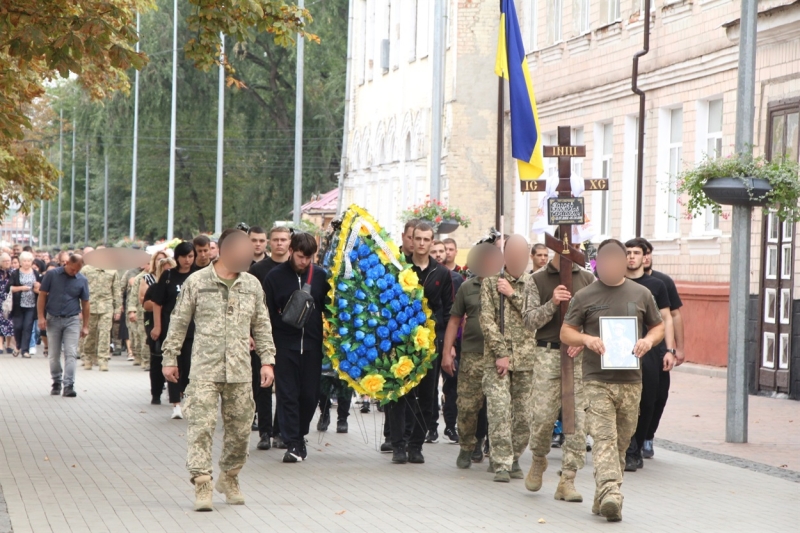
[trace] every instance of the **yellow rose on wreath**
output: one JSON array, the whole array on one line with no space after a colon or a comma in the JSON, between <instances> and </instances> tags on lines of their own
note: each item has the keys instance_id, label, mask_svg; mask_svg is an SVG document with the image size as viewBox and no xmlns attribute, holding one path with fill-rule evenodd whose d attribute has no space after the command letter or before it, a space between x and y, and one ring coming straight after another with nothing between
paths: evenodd
<instances>
[{"instance_id":1,"label":"yellow rose on wreath","mask_svg":"<svg viewBox=\"0 0 800 533\"><path fill-rule=\"evenodd\" d=\"M422 326L418 326L413 333L414 344L415 348L420 349L426 350L430 349L430 330Z\"/></svg>"},{"instance_id":2,"label":"yellow rose on wreath","mask_svg":"<svg viewBox=\"0 0 800 533\"><path fill-rule=\"evenodd\" d=\"M381 375L377 374L371 374L373 375L368 375L361 379L360 384L361 386L367 394L373 395L378 392L382 391L385 383L385 379Z\"/></svg>"},{"instance_id":3,"label":"yellow rose on wreath","mask_svg":"<svg viewBox=\"0 0 800 533\"><path fill-rule=\"evenodd\" d=\"M411 268L407 268L407 269L400 272L398 276L398 280L402 288L406 292L411 292L417 287L419 283L419 279L417 275Z\"/></svg>"},{"instance_id":4,"label":"yellow rose on wreath","mask_svg":"<svg viewBox=\"0 0 800 533\"><path fill-rule=\"evenodd\" d=\"M404 378L410 374L414 367L414 363L409 357L405 356L401 356L391 367L391 371L394 376L399 379Z\"/></svg>"}]
</instances>

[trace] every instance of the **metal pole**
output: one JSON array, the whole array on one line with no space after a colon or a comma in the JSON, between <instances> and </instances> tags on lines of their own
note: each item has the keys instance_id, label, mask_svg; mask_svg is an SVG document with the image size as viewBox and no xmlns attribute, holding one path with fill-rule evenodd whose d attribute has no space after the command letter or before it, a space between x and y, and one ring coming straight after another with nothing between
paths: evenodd
<instances>
[{"instance_id":1,"label":"metal pole","mask_svg":"<svg viewBox=\"0 0 800 533\"><path fill-rule=\"evenodd\" d=\"M174 0L173 25L173 53L172 76L171 117L170 148L170 158L168 192L167 240L173 239L174 219L174 210L175 190L174 192L176 165L176 125L177 103L177 76L178 46L177 42L178 38L178 0Z\"/></svg>"},{"instance_id":2,"label":"metal pole","mask_svg":"<svg viewBox=\"0 0 800 533\"><path fill-rule=\"evenodd\" d=\"M70 241L69 241L71 248L74 244L74 220L75 198L75 175L76 167L75 169L76 135L77 120L74 120L73 126L72 151L72 164L71 189L70 212Z\"/></svg>"},{"instance_id":3,"label":"metal pole","mask_svg":"<svg viewBox=\"0 0 800 533\"><path fill-rule=\"evenodd\" d=\"M44 207L45 203L43 199L40 202L39 222L38 241L38 247L41 247L43 244L44 232L43 234L44 218L44 211L45 211Z\"/></svg>"},{"instance_id":4,"label":"metal pole","mask_svg":"<svg viewBox=\"0 0 800 533\"><path fill-rule=\"evenodd\" d=\"M732 212L731 256L730 271L730 299L726 412L726 442L745 444L748 440L748 376L746 347L747 307L749 295L750 267L750 240L752 208L747 206L734 206ZM758 5L756 0L742 0L741 7L740 34L736 110L735 151L739 154L752 155L755 106L755 79Z\"/></svg>"},{"instance_id":5,"label":"metal pole","mask_svg":"<svg viewBox=\"0 0 800 533\"><path fill-rule=\"evenodd\" d=\"M220 32L220 56L218 98L218 119L217 160L215 222L215 233L222 233L223 192L223 182L224 132L224 109L225 69L223 64L225 40L224 34Z\"/></svg>"},{"instance_id":6,"label":"metal pole","mask_svg":"<svg viewBox=\"0 0 800 533\"><path fill-rule=\"evenodd\" d=\"M496 180L496 217L495 224L500 234L501 251L504 246L504 159L504 79L498 76L497 132ZM501 293L500 297L499 314L499 324L501 333L504 333L504 319L505 297Z\"/></svg>"},{"instance_id":7,"label":"metal pole","mask_svg":"<svg viewBox=\"0 0 800 533\"><path fill-rule=\"evenodd\" d=\"M57 219L57 230L56 239L59 246L61 242L61 230L62 200L63 163L63 107L60 111L60 123L59 152L59 169L58 192Z\"/></svg>"},{"instance_id":8,"label":"metal pole","mask_svg":"<svg viewBox=\"0 0 800 533\"><path fill-rule=\"evenodd\" d=\"M138 118L139 96L139 70L135 70L134 98L134 118L133 141L132 171L131 192L130 226L129 231L129 236L132 241L135 237L136 227L136 206L137 184L138 146ZM140 35L140 15L137 10L136 21L136 25L137 39ZM138 39L134 49L138 54L140 47Z\"/></svg>"},{"instance_id":9,"label":"metal pole","mask_svg":"<svg viewBox=\"0 0 800 533\"><path fill-rule=\"evenodd\" d=\"M304 38L298 34L297 40L296 93L295 141L294 182L293 215L293 223L295 227L299 226L301 218L302 180L303 150L302 144L303 140L303 108L304 86ZM298 7L304 10L304 0L298 0Z\"/></svg>"},{"instance_id":10,"label":"metal pole","mask_svg":"<svg viewBox=\"0 0 800 533\"><path fill-rule=\"evenodd\" d=\"M651 0L645 0L644 15L643 48L634 54L633 59L632 84L632 91L639 96L639 114L637 138L638 148L637 156L636 183L636 204L635 235L641 238L642 232L643 188L645 123L646 107L646 98L645 93L638 87L639 65L639 59L648 53L650 48L649 42L650 30L650 26Z\"/></svg>"},{"instance_id":11,"label":"metal pole","mask_svg":"<svg viewBox=\"0 0 800 533\"><path fill-rule=\"evenodd\" d=\"M442 126L444 110L444 76L446 25L445 0L435 0L434 7L434 26L432 60L432 70L431 137L430 162L430 200L438 200L441 195Z\"/></svg>"},{"instance_id":12,"label":"metal pole","mask_svg":"<svg viewBox=\"0 0 800 533\"><path fill-rule=\"evenodd\" d=\"M49 248L51 245L51 224L52 204L52 200L48 200L47 205L47 225L46 242L46 246Z\"/></svg>"},{"instance_id":13,"label":"metal pole","mask_svg":"<svg viewBox=\"0 0 800 533\"><path fill-rule=\"evenodd\" d=\"M348 25L347 48L346 73L345 99L343 129L342 151L341 155L340 168L338 187L337 216L341 214L343 208L344 182L347 168L349 115L351 102L351 76L352 74L354 18L354 0L349 0L348 11Z\"/></svg>"},{"instance_id":14,"label":"metal pole","mask_svg":"<svg viewBox=\"0 0 800 533\"><path fill-rule=\"evenodd\" d=\"M89 246L89 167L90 147L87 141L86 148L85 180L85 195L84 218L84 246Z\"/></svg>"},{"instance_id":15,"label":"metal pole","mask_svg":"<svg viewBox=\"0 0 800 533\"><path fill-rule=\"evenodd\" d=\"M103 241L104 245L108 245L108 173L108 152L104 150L104 234Z\"/></svg>"}]
</instances>

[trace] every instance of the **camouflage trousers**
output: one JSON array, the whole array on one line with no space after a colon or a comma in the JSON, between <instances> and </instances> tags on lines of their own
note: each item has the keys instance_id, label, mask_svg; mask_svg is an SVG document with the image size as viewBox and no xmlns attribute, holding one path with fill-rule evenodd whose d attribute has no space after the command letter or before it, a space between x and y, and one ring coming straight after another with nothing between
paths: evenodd
<instances>
[{"instance_id":1,"label":"camouflage trousers","mask_svg":"<svg viewBox=\"0 0 800 533\"><path fill-rule=\"evenodd\" d=\"M144 367L149 367L150 363L150 351L146 341L146 333L144 325L144 318L137 315L137 319L134 323L126 319L129 333L132 354L134 358L134 362L139 363Z\"/></svg>"},{"instance_id":2,"label":"camouflage trousers","mask_svg":"<svg viewBox=\"0 0 800 533\"><path fill-rule=\"evenodd\" d=\"M461 449L472 452L476 445L476 433L478 425L478 418L484 402L483 384L484 366L482 353L464 352L461 356L458 372L457 393L457 425L459 430L460 444Z\"/></svg>"},{"instance_id":3,"label":"camouflage trousers","mask_svg":"<svg viewBox=\"0 0 800 533\"><path fill-rule=\"evenodd\" d=\"M108 361L110 357L111 330L113 322L113 313L110 312L106 313L91 313L89 319L88 334L83 340L83 344L81 350L84 366L95 365L103 361Z\"/></svg>"},{"instance_id":4,"label":"camouflage trousers","mask_svg":"<svg viewBox=\"0 0 800 533\"><path fill-rule=\"evenodd\" d=\"M537 347L535 351L535 381L532 402L532 413L530 447L534 456L545 457L551 449L551 442L554 424L561 408L561 357L560 350ZM574 384L575 408L574 412L575 430L574 434L566 434L566 441L562 449L562 470L578 471L584 466L586 453L585 430L585 404L582 374L582 354L574 358Z\"/></svg>"},{"instance_id":5,"label":"camouflage trousers","mask_svg":"<svg viewBox=\"0 0 800 533\"><path fill-rule=\"evenodd\" d=\"M505 377L500 377L495 368L484 364L483 390L487 400L487 412L492 463L497 471L505 470L510 472L513 462L519 458L528 446L530 434L530 399L533 386L534 371L509 371Z\"/></svg>"},{"instance_id":6,"label":"camouflage trousers","mask_svg":"<svg viewBox=\"0 0 800 533\"><path fill-rule=\"evenodd\" d=\"M585 381L584 386L585 399L588 407L586 413L586 425L588 433L593 437L593 461L596 486L595 501L600 502L609 494L621 496L620 488L622 484L626 451L637 426L639 406L642 387L641 383L615 384L592 381Z\"/></svg>"},{"instance_id":7,"label":"camouflage trousers","mask_svg":"<svg viewBox=\"0 0 800 533\"><path fill-rule=\"evenodd\" d=\"M221 402L221 409L224 432L219 466L222 471L226 471L241 468L248 458L251 428L255 412L255 405L252 392L252 383L231 383L198 381L193 379L186 389L184 410L188 424L187 433L188 448L186 465L192 480L198 476L212 474L212 444Z\"/></svg>"}]
</instances>

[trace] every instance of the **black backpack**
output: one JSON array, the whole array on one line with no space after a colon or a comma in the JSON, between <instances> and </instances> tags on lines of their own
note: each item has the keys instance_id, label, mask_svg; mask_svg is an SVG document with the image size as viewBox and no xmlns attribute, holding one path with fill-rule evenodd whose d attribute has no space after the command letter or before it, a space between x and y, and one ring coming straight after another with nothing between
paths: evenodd
<instances>
[{"instance_id":1,"label":"black backpack","mask_svg":"<svg viewBox=\"0 0 800 533\"><path fill-rule=\"evenodd\" d=\"M307 281L300 290L294 291L285 306L281 316L283 322L298 329L302 329L305 325L310 317L312 312L315 308L314 299L311 293L311 286L313 275L313 264L309 266L309 271Z\"/></svg>"}]
</instances>

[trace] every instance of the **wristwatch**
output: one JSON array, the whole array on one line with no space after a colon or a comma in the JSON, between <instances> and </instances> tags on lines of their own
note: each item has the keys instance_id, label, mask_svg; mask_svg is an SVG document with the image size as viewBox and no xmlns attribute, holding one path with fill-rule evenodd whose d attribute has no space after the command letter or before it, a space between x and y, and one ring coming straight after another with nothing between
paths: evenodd
<instances>
[{"instance_id":1,"label":"wristwatch","mask_svg":"<svg viewBox=\"0 0 800 533\"><path fill-rule=\"evenodd\" d=\"M671 355L676 355L676 350L674 349L667 349L666 351L669 353L673 354Z\"/></svg>"}]
</instances>

